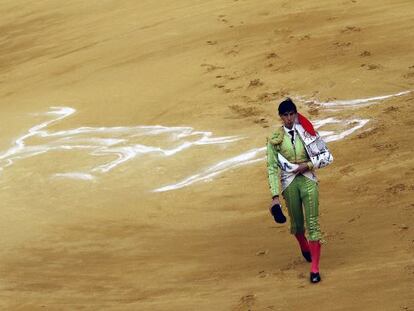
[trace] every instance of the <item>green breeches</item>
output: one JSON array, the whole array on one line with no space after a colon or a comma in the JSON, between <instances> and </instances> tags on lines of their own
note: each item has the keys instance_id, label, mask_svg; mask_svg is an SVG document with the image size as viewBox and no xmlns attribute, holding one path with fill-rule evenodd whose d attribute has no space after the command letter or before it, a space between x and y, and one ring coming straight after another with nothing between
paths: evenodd
<instances>
[{"instance_id":1,"label":"green breeches","mask_svg":"<svg viewBox=\"0 0 414 311\"><path fill-rule=\"evenodd\" d=\"M290 218L291 228L291 234L305 233L304 220L304 216L303 211L305 211L306 225L308 233L308 239L311 241L318 241L322 238L318 218L319 194L318 183L302 175L297 175L288 187L284 190L282 194L285 200Z\"/></svg>"}]
</instances>

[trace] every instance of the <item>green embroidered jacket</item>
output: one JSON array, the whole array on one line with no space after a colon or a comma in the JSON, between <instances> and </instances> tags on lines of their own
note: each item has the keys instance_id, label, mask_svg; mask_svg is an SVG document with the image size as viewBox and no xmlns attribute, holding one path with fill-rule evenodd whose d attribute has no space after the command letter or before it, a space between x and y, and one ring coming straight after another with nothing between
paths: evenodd
<instances>
[{"instance_id":1,"label":"green embroidered jacket","mask_svg":"<svg viewBox=\"0 0 414 311\"><path fill-rule=\"evenodd\" d=\"M313 165L308 156L303 143L297 133L295 136L295 145L292 144L290 135L286 135L284 128L281 126L267 139L267 159L268 177L269 185L272 196L279 195L279 179L280 169L278 165L278 153L281 153L289 162L297 164L306 163L311 171L313 169Z\"/></svg>"}]
</instances>

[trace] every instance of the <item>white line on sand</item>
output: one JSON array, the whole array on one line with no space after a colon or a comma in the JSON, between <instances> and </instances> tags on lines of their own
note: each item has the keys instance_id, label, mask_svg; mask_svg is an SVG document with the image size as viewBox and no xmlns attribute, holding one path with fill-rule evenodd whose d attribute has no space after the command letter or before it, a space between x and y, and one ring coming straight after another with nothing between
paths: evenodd
<instances>
[{"instance_id":1,"label":"white line on sand","mask_svg":"<svg viewBox=\"0 0 414 311\"><path fill-rule=\"evenodd\" d=\"M169 191L185 187L197 182L209 179L226 171L240 166L258 162L264 160L265 148L260 148L254 149L240 155L221 162L210 167L197 174L191 176L177 183L169 185L153 190L155 192ZM314 127L317 129L329 124L340 124L351 127L341 132L337 133L333 131L318 131L327 143L343 139L366 125L370 121L367 119L339 120L331 117L326 119L313 121ZM395 97L406 95L413 91L404 91L398 93L381 96L360 99L344 100L340 100L328 102L324 102L312 101L315 103L324 107L344 109L344 108L348 107L374 104L380 101ZM253 153L256 158L250 158ZM298 97L299 100L303 100L303 97Z\"/></svg>"},{"instance_id":2,"label":"white line on sand","mask_svg":"<svg viewBox=\"0 0 414 311\"><path fill-rule=\"evenodd\" d=\"M205 169L199 173L186 178L180 182L155 189L153 192L161 192L174 190L182 188L198 182L210 180L212 178L229 170L242 166L258 162L264 161L265 157L266 147L252 149L239 155L223 161ZM319 132L326 142L330 142L340 140L351 134L366 124L369 120L366 119L362 120L357 119L341 121L334 118L313 121L316 129L328 124L334 124L353 125L352 127L337 134L331 131Z\"/></svg>"},{"instance_id":3,"label":"white line on sand","mask_svg":"<svg viewBox=\"0 0 414 311\"><path fill-rule=\"evenodd\" d=\"M78 179L82 180L86 180L91 181L89 180L94 180L95 178L93 175L80 172L74 172L70 173L58 173L53 176L59 178L59 177L66 178Z\"/></svg>"},{"instance_id":4,"label":"white line on sand","mask_svg":"<svg viewBox=\"0 0 414 311\"><path fill-rule=\"evenodd\" d=\"M50 111L45 114L57 117L30 128L27 133L16 139L13 146L0 155L0 170L13 164L16 160L31 157L51 151L60 150L88 150L91 156L112 156L116 159L95 167L86 172L76 172L56 173L55 177L91 180L95 178L94 173L105 173L115 168L121 164L138 156L148 154L169 157L197 145L227 144L246 138L238 136L212 137L212 132L195 131L190 127L168 127L159 125L151 126L117 127L81 127L74 129L52 132L47 131L47 127L75 113L75 109L68 107L51 107ZM174 184L169 185L153 190L155 192L167 191L182 188L197 182L209 180L224 172L234 168L262 161L265 159L265 147L252 149L239 155L220 162ZM347 129L340 132L328 131L319 131L320 135L328 142L336 141L343 139L367 124L369 120L365 119L339 120L331 117L326 119L313 121L314 127L318 129L329 124L344 125ZM337 107L342 108L359 105L370 104L393 97L405 95L412 91L406 91L393 94L361 99L341 100L318 104L324 107ZM154 137L166 139L167 143L174 146L167 148L157 146L146 145L138 143L141 137ZM34 137L41 138L46 142L39 145L31 145L27 141Z\"/></svg>"},{"instance_id":5,"label":"white line on sand","mask_svg":"<svg viewBox=\"0 0 414 311\"><path fill-rule=\"evenodd\" d=\"M412 92L410 89L409 91L405 91L393 94L386 95L367 98L360 99L344 100L338 100L327 102L322 102L314 101L316 104L324 107L335 108L344 108L344 106L352 106L369 105L377 103L379 101L385 100L393 97L397 97L401 96L406 95Z\"/></svg>"},{"instance_id":6,"label":"white line on sand","mask_svg":"<svg viewBox=\"0 0 414 311\"><path fill-rule=\"evenodd\" d=\"M324 125L331 124L342 124L346 126L352 126L352 127L337 134L332 131L319 131L319 134L323 137L326 142L330 142L340 140L345 138L345 137L350 135L357 130L365 126L369 121L369 119L359 119L343 120L341 121L334 118L329 118L321 120L317 120L313 122L315 128L318 129Z\"/></svg>"},{"instance_id":7,"label":"white line on sand","mask_svg":"<svg viewBox=\"0 0 414 311\"><path fill-rule=\"evenodd\" d=\"M30 128L27 133L16 139L12 147L0 154L0 170L12 165L18 160L35 156L46 152L62 150L88 150L90 155L99 157L108 156L114 157L115 159L93 168L88 172L71 172L55 174L55 177L65 177L90 180L93 173L105 173L125 162L139 156L150 154L169 157L194 146L200 146L216 144L228 144L245 138L236 136L213 137L212 132L204 131L195 131L190 127L168 127L159 125L149 126L117 127L83 127L53 132L48 132L47 127L75 113L75 109L68 107L52 107L45 115L55 117ZM163 143L172 147L165 148L140 144L140 140L149 137L157 137L157 144ZM29 144L32 138L41 139L41 144Z\"/></svg>"},{"instance_id":8,"label":"white line on sand","mask_svg":"<svg viewBox=\"0 0 414 311\"><path fill-rule=\"evenodd\" d=\"M252 149L242 154L220 162L206 169L200 173L191 176L175 184L169 185L153 190L153 192L162 192L167 191L174 190L185 187L197 182L210 180L212 178L226 171L237 167L254 163L264 160L266 158L258 156L262 156L266 148L264 147L262 148L258 148Z\"/></svg>"}]
</instances>

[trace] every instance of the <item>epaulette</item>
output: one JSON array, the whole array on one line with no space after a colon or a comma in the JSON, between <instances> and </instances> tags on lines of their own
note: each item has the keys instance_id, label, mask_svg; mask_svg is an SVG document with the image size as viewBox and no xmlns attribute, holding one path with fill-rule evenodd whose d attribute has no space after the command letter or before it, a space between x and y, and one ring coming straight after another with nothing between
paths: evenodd
<instances>
[{"instance_id":1,"label":"epaulette","mask_svg":"<svg viewBox=\"0 0 414 311\"><path fill-rule=\"evenodd\" d=\"M269 138L270 143L274 145L280 145L278 144L282 143L285 131L284 132L283 127L279 127Z\"/></svg>"}]
</instances>

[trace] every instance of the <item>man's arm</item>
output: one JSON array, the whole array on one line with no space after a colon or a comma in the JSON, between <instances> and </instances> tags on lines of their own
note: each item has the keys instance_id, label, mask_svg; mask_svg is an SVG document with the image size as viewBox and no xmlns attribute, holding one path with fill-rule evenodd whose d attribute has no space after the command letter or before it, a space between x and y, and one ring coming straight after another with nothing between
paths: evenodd
<instances>
[{"instance_id":1,"label":"man's arm","mask_svg":"<svg viewBox=\"0 0 414 311\"><path fill-rule=\"evenodd\" d=\"M309 170L312 170L314 167L311 161L307 161L309 162L299 164L298 168L292 172L296 174L300 173L304 173Z\"/></svg>"},{"instance_id":2,"label":"man's arm","mask_svg":"<svg viewBox=\"0 0 414 311\"><path fill-rule=\"evenodd\" d=\"M267 144L267 160L268 176L268 180L271 193L273 198L274 198L279 195L279 174L280 170L277 161L277 154L272 144L268 141Z\"/></svg>"},{"instance_id":3,"label":"man's arm","mask_svg":"<svg viewBox=\"0 0 414 311\"><path fill-rule=\"evenodd\" d=\"M267 160L268 174L269 184L272 196L272 201L269 207L269 213L273 216L276 223L286 223L286 218L283 214L280 204L279 197L279 175L280 171L277 160L277 153L275 149L269 141L267 144Z\"/></svg>"}]
</instances>

